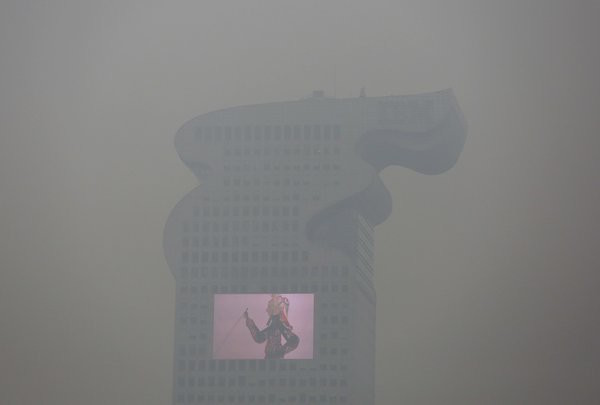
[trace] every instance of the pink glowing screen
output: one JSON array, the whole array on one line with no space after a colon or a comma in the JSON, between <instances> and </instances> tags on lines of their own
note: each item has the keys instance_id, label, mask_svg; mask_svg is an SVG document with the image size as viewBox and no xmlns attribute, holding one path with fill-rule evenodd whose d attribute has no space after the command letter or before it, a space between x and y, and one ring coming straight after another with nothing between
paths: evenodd
<instances>
[{"instance_id":1,"label":"pink glowing screen","mask_svg":"<svg viewBox=\"0 0 600 405\"><path fill-rule=\"evenodd\" d=\"M243 316L244 311L248 309L248 317L253 320L259 330L266 330L269 319L269 315L266 311L268 303L272 298L272 294L214 294L213 356L214 359L265 359L265 342L259 343L255 342ZM297 347L285 354L285 359L313 359L314 307L314 294L278 294L288 299L289 305L287 316L291 332L297 336L299 340ZM281 343L286 345L286 340L282 335Z\"/></svg>"}]
</instances>

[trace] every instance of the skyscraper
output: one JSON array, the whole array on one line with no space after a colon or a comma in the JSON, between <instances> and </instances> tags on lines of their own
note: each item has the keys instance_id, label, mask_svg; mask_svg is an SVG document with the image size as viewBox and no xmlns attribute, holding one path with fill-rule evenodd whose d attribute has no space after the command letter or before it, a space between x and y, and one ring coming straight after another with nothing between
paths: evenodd
<instances>
[{"instance_id":1,"label":"skyscraper","mask_svg":"<svg viewBox=\"0 0 600 405\"><path fill-rule=\"evenodd\" d=\"M164 231L165 256L177 283L173 403L227 404L250 403L335 403L365 405L374 404L375 346L374 227L385 220L391 211L391 196L377 174L388 165L400 165L428 174L440 173L453 166L463 146L466 130L462 115L451 90L419 95L333 99L316 92L308 99L229 108L192 118L176 134L175 145L180 157L199 179L200 185L181 200L172 211Z\"/></svg>"}]
</instances>

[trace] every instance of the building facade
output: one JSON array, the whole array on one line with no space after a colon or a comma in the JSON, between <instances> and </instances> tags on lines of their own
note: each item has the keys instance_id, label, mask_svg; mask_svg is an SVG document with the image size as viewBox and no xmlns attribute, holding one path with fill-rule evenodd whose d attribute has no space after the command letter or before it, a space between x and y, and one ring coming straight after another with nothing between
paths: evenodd
<instances>
[{"instance_id":1,"label":"building facade","mask_svg":"<svg viewBox=\"0 0 600 405\"><path fill-rule=\"evenodd\" d=\"M441 173L454 165L463 146L466 126L451 90L417 95L342 99L326 98L320 92L301 100L230 108L205 114L188 121L176 134L175 145L180 157L198 178L199 186L184 197L171 212L164 231L165 258L177 282L173 395L173 404L305 403L370 405L374 403L375 349L374 228L391 213L391 197L377 174L388 165L401 165L426 174ZM239 297L248 294L312 295L314 303L312 336L300 336L300 345L312 342L309 356L278 359L222 357L217 351L233 333L246 333L244 322L234 323L224 337L217 342L214 330L221 320L215 305L215 297ZM243 318L244 307L231 309ZM292 300L289 311L293 325L294 304Z\"/></svg>"}]
</instances>

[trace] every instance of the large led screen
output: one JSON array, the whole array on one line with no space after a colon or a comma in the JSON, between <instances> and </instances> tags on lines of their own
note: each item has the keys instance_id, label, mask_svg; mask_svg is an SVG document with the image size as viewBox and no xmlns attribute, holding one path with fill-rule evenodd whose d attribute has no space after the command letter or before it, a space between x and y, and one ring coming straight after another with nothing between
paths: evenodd
<instances>
[{"instance_id":1,"label":"large led screen","mask_svg":"<svg viewBox=\"0 0 600 405\"><path fill-rule=\"evenodd\" d=\"M273 358L286 359L313 359L314 311L314 294L214 294L213 359L269 359Z\"/></svg>"}]
</instances>

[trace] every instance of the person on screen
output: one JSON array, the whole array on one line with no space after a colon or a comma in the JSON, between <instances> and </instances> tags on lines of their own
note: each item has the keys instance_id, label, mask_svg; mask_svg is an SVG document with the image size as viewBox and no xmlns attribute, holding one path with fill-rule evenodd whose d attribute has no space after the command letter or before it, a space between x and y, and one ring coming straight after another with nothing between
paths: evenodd
<instances>
[{"instance_id":1,"label":"person on screen","mask_svg":"<svg viewBox=\"0 0 600 405\"><path fill-rule=\"evenodd\" d=\"M289 307L289 300L285 297L273 294L267 306L266 311L269 315L269 319L267 323L267 327L261 331L258 328L255 323L249 316L247 310L243 314L248 328L254 341L257 343L267 342L265 346L265 359L282 359L288 353L296 349L299 343L299 338L296 334L292 332L293 328L288 320L287 314ZM285 340L283 345L281 341L282 335Z\"/></svg>"}]
</instances>

